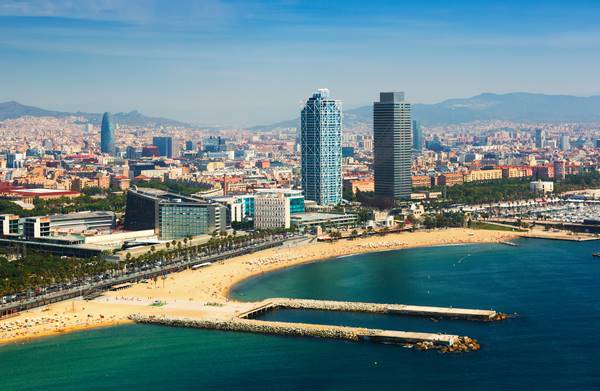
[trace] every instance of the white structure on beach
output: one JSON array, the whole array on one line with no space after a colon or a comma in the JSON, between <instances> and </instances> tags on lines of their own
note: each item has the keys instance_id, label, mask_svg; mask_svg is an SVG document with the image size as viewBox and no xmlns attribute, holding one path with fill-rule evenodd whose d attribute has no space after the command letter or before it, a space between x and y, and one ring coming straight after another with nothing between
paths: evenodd
<instances>
[{"instance_id":1,"label":"white structure on beach","mask_svg":"<svg viewBox=\"0 0 600 391\"><path fill-rule=\"evenodd\" d=\"M530 182L530 191L536 193L550 193L554 191L554 183L550 181L545 181L537 180L539 181L534 181Z\"/></svg>"},{"instance_id":2,"label":"white structure on beach","mask_svg":"<svg viewBox=\"0 0 600 391\"><path fill-rule=\"evenodd\" d=\"M263 229L290 228L290 218L291 214L290 209L290 200L284 192L268 192L256 192L254 200L254 225L256 229Z\"/></svg>"}]
</instances>

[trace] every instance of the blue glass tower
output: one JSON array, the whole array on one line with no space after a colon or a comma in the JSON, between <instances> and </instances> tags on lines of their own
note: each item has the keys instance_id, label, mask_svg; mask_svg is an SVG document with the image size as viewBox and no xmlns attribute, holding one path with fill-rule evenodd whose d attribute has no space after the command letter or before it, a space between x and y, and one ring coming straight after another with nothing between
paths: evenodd
<instances>
[{"instance_id":1,"label":"blue glass tower","mask_svg":"<svg viewBox=\"0 0 600 391\"><path fill-rule=\"evenodd\" d=\"M419 122L413 119L412 124L412 134L413 150L417 151L421 151L423 146L422 133L421 127Z\"/></svg>"},{"instance_id":2,"label":"blue glass tower","mask_svg":"<svg viewBox=\"0 0 600 391\"><path fill-rule=\"evenodd\" d=\"M110 113L106 112L103 115L101 125L101 152L111 155L115 155L115 132L110 120Z\"/></svg>"},{"instance_id":3,"label":"blue glass tower","mask_svg":"<svg viewBox=\"0 0 600 391\"><path fill-rule=\"evenodd\" d=\"M342 106L341 101L330 98L328 89L319 89L307 101L301 113L301 161L302 183L305 199L315 201L321 205L332 205L339 204L342 200L342 176L341 172L342 160L341 134L342 130Z\"/></svg>"},{"instance_id":4,"label":"blue glass tower","mask_svg":"<svg viewBox=\"0 0 600 391\"><path fill-rule=\"evenodd\" d=\"M153 145L157 147L158 147L160 156L165 156L163 157L171 158L173 155L172 138L170 137L162 136L164 137L155 136L157 137L153 137Z\"/></svg>"}]
</instances>

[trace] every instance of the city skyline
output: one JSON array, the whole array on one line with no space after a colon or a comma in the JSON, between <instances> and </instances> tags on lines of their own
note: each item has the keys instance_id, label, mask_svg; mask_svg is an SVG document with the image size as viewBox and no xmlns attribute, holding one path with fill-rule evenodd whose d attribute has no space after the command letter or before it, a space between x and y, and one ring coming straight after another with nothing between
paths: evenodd
<instances>
[{"instance_id":1,"label":"city skyline","mask_svg":"<svg viewBox=\"0 0 600 391\"><path fill-rule=\"evenodd\" d=\"M335 90L348 108L366 105L375 98L375 91L392 88L411 91L412 101L428 103L490 91L499 93L517 91L593 95L600 93L593 82L599 59L600 35L593 19L599 6L587 1L565 4L558 2L454 2L451 8L438 1L425 4L378 2L368 5L353 1L314 5L291 2L270 3L225 1L160 3L156 2L81 2L64 4L50 1L10 1L0 5L0 56L0 80L3 86L0 101L13 100L64 111L118 112L137 109L148 114L174 118L198 124L244 126L275 122L287 118L297 112L306 93L323 85ZM308 58L302 56L307 50L314 54L309 61L321 69L318 74L312 73ZM268 111L257 95L269 95L273 101ZM32 72L41 65L44 72ZM397 62L400 52L404 61Z\"/></svg>"}]
</instances>

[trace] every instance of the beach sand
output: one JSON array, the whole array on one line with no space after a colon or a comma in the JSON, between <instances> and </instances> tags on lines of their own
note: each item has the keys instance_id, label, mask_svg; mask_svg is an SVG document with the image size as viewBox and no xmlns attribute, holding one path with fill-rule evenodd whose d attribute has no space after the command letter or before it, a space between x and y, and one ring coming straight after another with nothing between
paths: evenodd
<instances>
[{"instance_id":1,"label":"beach sand","mask_svg":"<svg viewBox=\"0 0 600 391\"><path fill-rule=\"evenodd\" d=\"M249 303L237 303L228 297L230 289L242 280L279 269L310 262L323 261L342 256L378 251L430 246L473 243L491 243L511 240L519 235L506 231L476 230L453 228L438 230L391 234L351 240L342 240L332 243L303 240L281 247L220 261L210 266L196 270L189 269L154 281L135 284L130 288L116 292L108 292L93 301L70 300L23 312L16 316L0 320L0 343L11 343L40 337L105 326L129 323L127 317L131 314L207 317L225 319L235 313L248 309ZM150 305L158 300L162 302L159 306Z\"/></svg>"}]
</instances>

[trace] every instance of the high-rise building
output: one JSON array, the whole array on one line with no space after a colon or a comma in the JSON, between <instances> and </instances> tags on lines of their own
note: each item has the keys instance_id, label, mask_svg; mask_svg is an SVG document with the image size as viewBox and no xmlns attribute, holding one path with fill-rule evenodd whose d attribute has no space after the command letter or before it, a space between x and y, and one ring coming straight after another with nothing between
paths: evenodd
<instances>
[{"instance_id":1,"label":"high-rise building","mask_svg":"<svg viewBox=\"0 0 600 391\"><path fill-rule=\"evenodd\" d=\"M375 191L376 196L391 199L410 199L411 191L412 135L411 104L404 100L404 92L380 92L380 101L374 103L374 169Z\"/></svg>"},{"instance_id":2,"label":"high-rise building","mask_svg":"<svg viewBox=\"0 0 600 391\"><path fill-rule=\"evenodd\" d=\"M321 205L332 205L339 204L342 200L342 176L341 172L342 160L342 101L332 99L328 89L320 89L307 100L301 112L301 157L302 185L306 199L314 201Z\"/></svg>"},{"instance_id":3,"label":"high-rise building","mask_svg":"<svg viewBox=\"0 0 600 391\"><path fill-rule=\"evenodd\" d=\"M111 155L115 155L115 131L111 123L110 118L110 113L106 112L103 115L101 125L101 152Z\"/></svg>"},{"instance_id":4,"label":"high-rise building","mask_svg":"<svg viewBox=\"0 0 600 391\"><path fill-rule=\"evenodd\" d=\"M417 151L421 151L423 146L422 132L419 121L413 120L412 123L412 148Z\"/></svg>"},{"instance_id":5,"label":"high-rise building","mask_svg":"<svg viewBox=\"0 0 600 391\"><path fill-rule=\"evenodd\" d=\"M545 134L543 130L544 129L536 129L535 132L535 147L539 149L544 148L545 144Z\"/></svg>"},{"instance_id":6,"label":"high-rise building","mask_svg":"<svg viewBox=\"0 0 600 391\"><path fill-rule=\"evenodd\" d=\"M570 140L568 135L566 134L561 134L559 141L559 147L562 151L566 151L570 150Z\"/></svg>"},{"instance_id":7,"label":"high-rise building","mask_svg":"<svg viewBox=\"0 0 600 391\"><path fill-rule=\"evenodd\" d=\"M169 158L173 157L173 152L172 137L153 137L153 145L157 147L159 151L160 156L163 156Z\"/></svg>"}]
</instances>

